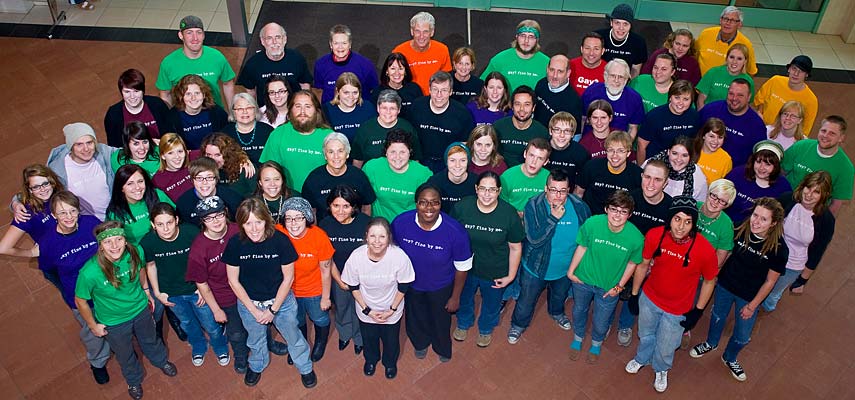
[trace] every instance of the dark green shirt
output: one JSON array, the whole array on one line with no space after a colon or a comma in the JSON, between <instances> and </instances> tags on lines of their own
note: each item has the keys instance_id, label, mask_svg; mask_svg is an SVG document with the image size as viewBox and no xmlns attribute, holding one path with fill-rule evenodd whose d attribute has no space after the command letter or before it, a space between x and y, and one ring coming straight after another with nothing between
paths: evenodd
<instances>
[{"instance_id":1,"label":"dark green shirt","mask_svg":"<svg viewBox=\"0 0 855 400\"><path fill-rule=\"evenodd\" d=\"M453 217L462 224L469 234L471 248L474 254L473 267L470 272L475 276L484 279L495 279L507 276L509 272L509 243L521 243L525 236L521 220L515 208L503 200L499 199L496 209L489 213L482 213L477 206L477 200L476 196L469 196L457 203L452 213Z\"/></svg>"},{"instance_id":2,"label":"dark green shirt","mask_svg":"<svg viewBox=\"0 0 855 400\"><path fill-rule=\"evenodd\" d=\"M166 293L170 296L189 295L194 293L196 289L195 282L190 282L185 279L191 244L199 233L199 229L189 223L180 223L178 227L179 231L178 236L171 242L165 241L159 237L154 229L148 232L139 243L145 250L145 263L154 262L156 266L159 289L161 293Z\"/></svg>"}]
</instances>

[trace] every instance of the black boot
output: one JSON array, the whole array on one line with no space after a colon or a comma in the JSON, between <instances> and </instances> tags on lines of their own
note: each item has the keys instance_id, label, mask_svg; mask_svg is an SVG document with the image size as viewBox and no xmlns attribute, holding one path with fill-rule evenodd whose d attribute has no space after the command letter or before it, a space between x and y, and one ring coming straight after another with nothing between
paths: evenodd
<instances>
[{"instance_id":1,"label":"black boot","mask_svg":"<svg viewBox=\"0 0 855 400\"><path fill-rule=\"evenodd\" d=\"M270 352L280 356L288 354L288 347L285 343L278 341L274 340L275 329L274 324L268 325L267 338L267 346Z\"/></svg>"},{"instance_id":2,"label":"black boot","mask_svg":"<svg viewBox=\"0 0 855 400\"><path fill-rule=\"evenodd\" d=\"M169 307L165 307L165 315L176 335L179 340L186 342L187 338L186 332L181 328L180 320L172 311Z\"/></svg>"},{"instance_id":3,"label":"black boot","mask_svg":"<svg viewBox=\"0 0 855 400\"><path fill-rule=\"evenodd\" d=\"M323 358L327 344L330 331L330 326L322 327L315 324L314 326L315 334L315 340L314 345L312 349L311 358L313 362L319 361Z\"/></svg>"}]
</instances>

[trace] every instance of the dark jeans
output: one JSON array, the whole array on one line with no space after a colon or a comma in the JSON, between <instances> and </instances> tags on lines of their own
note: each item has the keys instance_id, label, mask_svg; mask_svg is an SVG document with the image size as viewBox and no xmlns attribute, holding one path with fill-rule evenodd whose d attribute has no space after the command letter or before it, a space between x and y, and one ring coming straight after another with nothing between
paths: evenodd
<instances>
[{"instance_id":1,"label":"dark jeans","mask_svg":"<svg viewBox=\"0 0 855 400\"><path fill-rule=\"evenodd\" d=\"M393 324L382 324L366 323L359 320L360 329L364 344L364 356L366 363L374 365L381 360L381 342L382 344L382 364L387 368L396 368L398 359L400 352L400 342L399 338L400 328L400 320Z\"/></svg>"},{"instance_id":2,"label":"dark jeans","mask_svg":"<svg viewBox=\"0 0 855 400\"><path fill-rule=\"evenodd\" d=\"M163 343L156 337L155 326L151 311L147 307L130 320L120 324L106 327L108 333L105 337L115 355L127 384L132 386L141 384L144 374L142 366L134 349L133 342L134 336L145 356L156 368L162 368L168 361L166 349Z\"/></svg>"},{"instance_id":3,"label":"dark jeans","mask_svg":"<svg viewBox=\"0 0 855 400\"><path fill-rule=\"evenodd\" d=\"M239 313L237 308L237 304L227 307L221 307L227 317L227 321L225 325L225 333L232 347L236 365L246 365L248 359L249 351L247 344L248 333L244 327Z\"/></svg>"},{"instance_id":4,"label":"dark jeans","mask_svg":"<svg viewBox=\"0 0 855 400\"><path fill-rule=\"evenodd\" d=\"M452 293L454 283L435 291L425 292L416 290L411 287L407 292L405 301L406 329L407 334L415 349L419 351L431 346L436 353L442 357L451 358L452 352L452 346L450 333L451 323L451 314L445 310L445 306Z\"/></svg>"},{"instance_id":5,"label":"dark jeans","mask_svg":"<svg viewBox=\"0 0 855 400\"><path fill-rule=\"evenodd\" d=\"M553 319L565 315L564 303L566 299L568 291L571 286L570 280L565 276L555 280L547 281L538 278L522 268L518 279L521 289L520 294L513 311L511 326L523 332L530 325L539 297L544 289L547 289L547 308L548 312Z\"/></svg>"}]
</instances>

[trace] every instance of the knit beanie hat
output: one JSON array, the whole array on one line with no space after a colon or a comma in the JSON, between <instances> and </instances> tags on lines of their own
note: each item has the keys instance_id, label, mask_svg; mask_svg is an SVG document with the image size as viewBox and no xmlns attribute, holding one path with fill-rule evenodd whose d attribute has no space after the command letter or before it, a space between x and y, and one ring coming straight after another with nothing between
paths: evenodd
<instances>
[{"instance_id":1,"label":"knit beanie hat","mask_svg":"<svg viewBox=\"0 0 855 400\"><path fill-rule=\"evenodd\" d=\"M607 20L624 20L632 24L634 20L634 11L632 7L628 4L623 3L616 6L610 14L607 14Z\"/></svg>"},{"instance_id":2,"label":"knit beanie hat","mask_svg":"<svg viewBox=\"0 0 855 400\"><path fill-rule=\"evenodd\" d=\"M453 142L447 146L443 154L443 160L447 163L450 150L456 147L462 148L466 155L466 159L469 160L471 159L470 149L468 147L464 142Z\"/></svg>"},{"instance_id":3,"label":"knit beanie hat","mask_svg":"<svg viewBox=\"0 0 855 400\"><path fill-rule=\"evenodd\" d=\"M314 216L312 212L312 208L309 202L305 199L301 197L292 197L285 200L282 206L282 210L283 216L285 212L292 210L300 212L305 218L308 224L314 223Z\"/></svg>"},{"instance_id":4,"label":"knit beanie hat","mask_svg":"<svg viewBox=\"0 0 855 400\"><path fill-rule=\"evenodd\" d=\"M681 195L673 198L671 205L668 210L668 217L666 221L666 227L670 225L670 222L679 211L691 217L693 226L692 230L693 234L697 227L698 217L698 213L697 202L693 197Z\"/></svg>"},{"instance_id":5,"label":"knit beanie hat","mask_svg":"<svg viewBox=\"0 0 855 400\"><path fill-rule=\"evenodd\" d=\"M81 122L76 122L64 126L63 131L68 149L70 150L76 141L85 136L91 136L95 139L97 139L95 132L92 127L88 124Z\"/></svg>"}]
</instances>

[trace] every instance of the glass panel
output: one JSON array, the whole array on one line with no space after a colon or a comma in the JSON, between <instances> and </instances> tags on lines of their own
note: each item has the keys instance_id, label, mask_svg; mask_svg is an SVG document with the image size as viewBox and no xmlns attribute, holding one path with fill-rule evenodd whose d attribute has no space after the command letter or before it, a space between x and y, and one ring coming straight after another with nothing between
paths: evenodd
<instances>
[{"instance_id":1,"label":"glass panel","mask_svg":"<svg viewBox=\"0 0 855 400\"><path fill-rule=\"evenodd\" d=\"M825 0L743 0L737 0L736 5L740 7L786 10L812 12L819 12Z\"/></svg>"}]
</instances>

